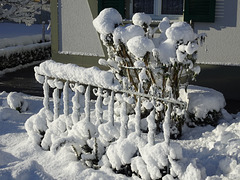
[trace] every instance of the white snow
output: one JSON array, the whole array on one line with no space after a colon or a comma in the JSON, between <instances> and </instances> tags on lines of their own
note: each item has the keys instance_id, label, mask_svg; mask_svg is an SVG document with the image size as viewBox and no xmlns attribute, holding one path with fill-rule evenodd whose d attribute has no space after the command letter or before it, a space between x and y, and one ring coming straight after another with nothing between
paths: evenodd
<instances>
[{"instance_id":1,"label":"white snow","mask_svg":"<svg viewBox=\"0 0 240 180\"><path fill-rule=\"evenodd\" d=\"M106 179L134 179L134 177L128 178L114 173L106 167L96 171L87 168L77 161L69 148L62 148L55 154L42 150L36 145L32 144L24 128L25 121L30 117L37 120L38 126L42 123L42 129L46 129L46 124L51 123L52 115L48 113L41 112L36 118L36 113L43 107L42 102L44 98L31 96L22 94L22 97L29 103L29 109L25 112L20 113L17 111L9 108L7 104L7 99L8 93L2 92L0 95L0 155L0 179L20 179L24 177L28 179L33 179L37 178L44 179L81 179L88 176L90 180L99 177ZM180 179L224 179L240 179L239 172L240 166L239 159L240 149L239 151L240 141L240 113L235 115L230 115L224 110L224 115L225 119L222 119L217 127L205 126L207 127L185 128L181 139L172 144L168 155L173 159L179 159L178 164L174 164L174 173L179 175ZM130 136L123 141L119 141L114 149L109 148L107 155L111 158L112 165L118 167L122 164L129 163L131 156L135 153L136 147L140 147L142 153L142 157L132 158L132 168L143 177L147 178L152 177L162 177L156 172L154 167L163 166L166 162L166 156L158 156L167 152L164 143L153 146L144 146L145 143L138 140L137 136ZM61 116L56 122L59 131L63 132L66 128L64 124L65 116ZM26 124L26 128L28 132L34 130L34 125ZM40 117L41 114L49 114L49 118ZM156 164L156 158L161 158L161 164ZM217 92L211 91L212 95L218 96ZM168 175L166 178L171 179L172 175ZM157 135L157 141L162 140ZM41 120L50 119L45 122ZM123 150L128 148L128 152Z\"/></svg>"},{"instance_id":2,"label":"white snow","mask_svg":"<svg viewBox=\"0 0 240 180\"><path fill-rule=\"evenodd\" d=\"M14 53L18 53L31 50L43 48L52 46L51 45L51 42L45 42L43 43L38 43L34 44L22 45L10 47L5 48L1 49L0 50L0 56L7 56L7 57L12 54Z\"/></svg>"},{"instance_id":3,"label":"white snow","mask_svg":"<svg viewBox=\"0 0 240 180\"><path fill-rule=\"evenodd\" d=\"M15 92L11 92L7 97L7 102L10 108L17 110L20 112L24 112L28 109L28 105L27 101L25 101L23 97L22 97L20 93Z\"/></svg>"},{"instance_id":4,"label":"white snow","mask_svg":"<svg viewBox=\"0 0 240 180\"><path fill-rule=\"evenodd\" d=\"M93 24L96 30L101 34L108 34L113 32L116 26L117 26L122 23L122 18L119 12L113 8L107 8L103 10L102 10L98 16L93 20Z\"/></svg>"},{"instance_id":5,"label":"white snow","mask_svg":"<svg viewBox=\"0 0 240 180\"><path fill-rule=\"evenodd\" d=\"M152 21L152 19L148 14L142 13L135 13L132 18L133 24L140 26L141 26L145 25L143 24L150 25Z\"/></svg>"},{"instance_id":6,"label":"white snow","mask_svg":"<svg viewBox=\"0 0 240 180\"><path fill-rule=\"evenodd\" d=\"M113 33L113 39L115 44L118 45L120 40L124 44L130 39L136 36L144 36L144 32L142 28L138 26L134 25L129 25L124 27L120 26L116 28L115 29Z\"/></svg>"},{"instance_id":7,"label":"white snow","mask_svg":"<svg viewBox=\"0 0 240 180\"><path fill-rule=\"evenodd\" d=\"M20 46L24 46L26 45L39 43L42 39L42 35L40 34L36 35L24 36L20 36L12 38L5 38L1 39L0 44L0 49L7 48L5 47ZM46 41L50 41L50 35L46 35L45 38Z\"/></svg>"},{"instance_id":8,"label":"white snow","mask_svg":"<svg viewBox=\"0 0 240 180\"><path fill-rule=\"evenodd\" d=\"M46 76L58 79L63 79L74 82L78 82L84 84L92 84L90 85L108 88L114 88L118 89L119 85L119 83L115 80L114 76L111 72L103 71L96 67L86 68L80 67L74 64L66 64L58 63L52 60L48 60L40 64L40 66L34 68L35 72L36 73L43 76Z\"/></svg>"},{"instance_id":9,"label":"white snow","mask_svg":"<svg viewBox=\"0 0 240 180\"><path fill-rule=\"evenodd\" d=\"M182 40L185 44L189 41L192 41L196 39L197 37L197 36L193 31L193 30L189 24L185 22L176 22L172 24L171 27L166 30L166 34L167 38L172 40L176 42Z\"/></svg>"},{"instance_id":10,"label":"white snow","mask_svg":"<svg viewBox=\"0 0 240 180\"><path fill-rule=\"evenodd\" d=\"M147 37L140 36L136 36L132 38L127 42L127 46L130 52L137 57L140 58L144 57L144 54L145 56L147 52L151 52L154 47L155 47L152 40L147 38Z\"/></svg>"},{"instance_id":11,"label":"white snow","mask_svg":"<svg viewBox=\"0 0 240 180\"><path fill-rule=\"evenodd\" d=\"M213 89L209 88L202 87L196 86L189 86L187 92L187 94L184 89L181 89L180 92L180 97L181 97L183 101L188 102L188 112L195 114L196 117L199 118L205 118L208 112L213 112L214 110L218 112L225 107L226 103L223 94Z\"/></svg>"}]
</instances>

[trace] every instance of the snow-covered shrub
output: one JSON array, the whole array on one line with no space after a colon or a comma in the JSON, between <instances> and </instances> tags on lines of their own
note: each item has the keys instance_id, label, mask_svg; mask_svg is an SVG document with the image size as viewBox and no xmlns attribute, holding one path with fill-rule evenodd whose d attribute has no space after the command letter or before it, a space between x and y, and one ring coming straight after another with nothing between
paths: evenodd
<instances>
[{"instance_id":1,"label":"snow-covered shrub","mask_svg":"<svg viewBox=\"0 0 240 180\"><path fill-rule=\"evenodd\" d=\"M24 99L20 93L14 92L10 92L7 97L7 102L10 108L14 109L20 112L25 112L28 108L28 102Z\"/></svg>"},{"instance_id":2,"label":"snow-covered shrub","mask_svg":"<svg viewBox=\"0 0 240 180\"><path fill-rule=\"evenodd\" d=\"M96 19L94 19L93 24L100 36L103 43L107 48L108 56L108 60L100 59L98 64L108 66L120 83L124 84L124 79L127 79L127 90L143 93L164 99L173 99L177 101L182 101L179 95L180 86L187 87L189 79L194 79L196 75L200 72L200 67L196 63L199 44L203 42L205 38L205 34L196 35L190 25L185 22L176 22L172 23L166 17L159 23L158 27L153 29L150 25L152 20L149 15L142 13L138 13L134 14L132 20L133 24L123 25L121 15L115 9L107 8L102 11ZM171 103L171 134L175 138L181 134L181 128L185 118L185 114L186 106L182 103ZM157 109L156 116L157 130L161 132L161 128L167 108L167 101L157 101L155 105L150 105ZM141 116L148 116L150 111L147 107L142 107ZM151 104L153 102L143 98L142 101L147 101ZM158 30L160 36L154 36Z\"/></svg>"}]
</instances>

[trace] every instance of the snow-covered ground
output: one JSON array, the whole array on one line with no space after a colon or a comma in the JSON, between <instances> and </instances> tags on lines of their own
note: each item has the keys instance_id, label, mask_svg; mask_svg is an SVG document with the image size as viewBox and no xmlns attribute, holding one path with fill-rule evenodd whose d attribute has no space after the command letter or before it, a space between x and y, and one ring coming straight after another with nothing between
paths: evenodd
<instances>
[{"instance_id":1,"label":"snow-covered ground","mask_svg":"<svg viewBox=\"0 0 240 180\"><path fill-rule=\"evenodd\" d=\"M30 26L26 26L25 24L11 23L0 23L0 39L5 38L12 38L20 36L26 36L33 35L42 34L42 24L34 24ZM48 25L46 23L45 28L46 35L47 34L51 33L50 32L47 28Z\"/></svg>"},{"instance_id":2,"label":"snow-covered ground","mask_svg":"<svg viewBox=\"0 0 240 180\"><path fill-rule=\"evenodd\" d=\"M115 175L110 169L104 168L98 170L88 169L84 167L80 161L77 161L73 153L67 148L62 148L58 153L54 154L49 151L44 151L38 146L31 143L24 127L24 124L27 119L38 112L43 106L43 98L21 94L20 95L27 103L29 107L27 111L20 113L16 110L10 108L7 102L7 97L9 94L5 92L1 92L0 95L0 179L25 179L89 179L93 180L98 179L139 179L135 177L128 178L122 175ZM224 117L219 121L219 125L216 127L209 126L192 128L185 127L181 140L176 141L181 144L183 149L183 158L182 162L191 162L194 168L195 166L202 170L204 179L240 179L240 113L233 115L228 114L224 109L223 111Z\"/></svg>"}]
</instances>

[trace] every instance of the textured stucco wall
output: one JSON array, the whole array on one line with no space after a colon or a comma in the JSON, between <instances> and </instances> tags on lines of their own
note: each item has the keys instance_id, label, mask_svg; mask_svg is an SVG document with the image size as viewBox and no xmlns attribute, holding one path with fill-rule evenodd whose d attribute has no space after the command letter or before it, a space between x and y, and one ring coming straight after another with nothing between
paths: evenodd
<instances>
[{"instance_id":1,"label":"textured stucco wall","mask_svg":"<svg viewBox=\"0 0 240 180\"><path fill-rule=\"evenodd\" d=\"M240 14L240 1L236 0L216 0L216 8L215 23L194 23L194 30L198 33L206 33L208 37L206 38L206 42L203 47L199 51L199 57L198 62L209 64L237 65L240 65L240 19L239 21Z\"/></svg>"},{"instance_id":2,"label":"textured stucco wall","mask_svg":"<svg viewBox=\"0 0 240 180\"><path fill-rule=\"evenodd\" d=\"M89 6L88 0L59 0L58 12L59 22L58 26L59 34L59 50L60 52L73 54L91 56L104 56L104 54L99 37L97 33L92 24L93 18L91 10Z\"/></svg>"}]
</instances>

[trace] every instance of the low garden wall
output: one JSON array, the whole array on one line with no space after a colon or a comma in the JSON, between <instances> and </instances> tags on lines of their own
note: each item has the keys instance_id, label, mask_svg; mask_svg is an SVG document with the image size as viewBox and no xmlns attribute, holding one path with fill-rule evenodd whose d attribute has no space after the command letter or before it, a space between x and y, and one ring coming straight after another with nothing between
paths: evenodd
<instances>
[{"instance_id":1,"label":"low garden wall","mask_svg":"<svg viewBox=\"0 0 240 180\"><path fill-rule=\"evenodd\" d=\"M49 59L51 55L51 47L50 36L46 36L45 41L46 42L42 42L41 35L36 35L32 36L25 36L14 38L9 38L1 39L0 46L0 70L17 66L21 64L21 65L35 61Z\"/></svg>"}]
</instances>

